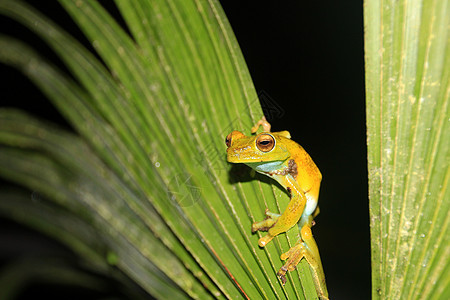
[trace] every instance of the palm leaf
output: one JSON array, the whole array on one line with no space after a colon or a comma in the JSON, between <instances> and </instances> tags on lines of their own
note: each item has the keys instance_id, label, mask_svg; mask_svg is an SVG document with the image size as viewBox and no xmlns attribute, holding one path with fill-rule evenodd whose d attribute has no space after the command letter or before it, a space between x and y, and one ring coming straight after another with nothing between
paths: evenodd
<instances>
[{"instance_id":1,"label":"palm leaf","mask_svg":"<svg viewBox=\"0 0 450 300\"><path fill-rule=\"evenodd\" d=\"M366 83L367 101L368 153L372 251L373 299L448 299L450 295L450 234L449 230L450 196L448 187L449 173L449 84L450 61L449 54L449 22L450 8L446 0L420 1L365 1Z\"/></svg>"},{"instance_id":2,"label":"palm leaf","mask_svg":"<svg viewBox=\"0 0 450 300\"><path fill-rule=\"evenodd\" d=\"M0 37L0 60L21 70L44 92L75 129L77 134L70 133L18 111L2 110L0 114L0 175L38 193L41 201L29 201L22 192L11 191L3 193L0 208L2 213L41 230L61 240L102 270L110 270L112 264L157 298L210 298L215 297L238 298L316 298L313 282L306 262L302 262L296 272L289 273L288 285L282 287L275 275L281 264L278 256L297 240L298 228L277 238L273 244L263 249L257 247L258 236L250 234L251 223L262 218L266 207L273 211L284 209L289 197L277 187L258 178L242 177L225 162L224 136L233 129L247 130L263 115L247 69L224 13L216 1L116 1L117 6L130 34L96 1L60 0L62 5L88 38L97 53L92 53L52 22L31 7L19 1L0 1L0 12L31 29L55 51L70 71L70 76L59 70L29 47L9 37Z\"/></svg>"}]
</instances>

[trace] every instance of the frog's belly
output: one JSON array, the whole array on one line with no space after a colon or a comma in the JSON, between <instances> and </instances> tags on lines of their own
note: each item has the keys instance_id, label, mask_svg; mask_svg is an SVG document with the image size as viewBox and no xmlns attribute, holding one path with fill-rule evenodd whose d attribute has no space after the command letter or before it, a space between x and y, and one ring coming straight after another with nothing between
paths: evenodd
<instances>
[{"instance_id":1,"label":"frog's belly","mask_svg":"<svg viewBox=\"0 0 450 300\"><path fill-rule=\"evenodd\" d=\"M306 205L304 210L303 215L306 216L312 215L316 208L318 203L317 199L315 199L308 194L305 194L305 195L307 199Z\"/></svg>"}]
</instances>

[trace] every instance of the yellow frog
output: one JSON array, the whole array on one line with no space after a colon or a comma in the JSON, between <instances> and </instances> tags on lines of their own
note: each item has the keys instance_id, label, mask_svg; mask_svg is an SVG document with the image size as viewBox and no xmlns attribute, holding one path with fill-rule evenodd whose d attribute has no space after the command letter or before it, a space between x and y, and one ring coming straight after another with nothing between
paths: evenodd
<instances>
[{"instance_id":1,"label":"yellow frog","mask_svg":"<svg viewBox=\"0 0 450 300\"><path fill-rule=\"evenodd\" d=\"M227 153L227 161L233 163L244 163L256 171L272 178L279 182L290 194L290 202L282 215L266 211L266 219L260 222L252 224L252 232L261 231L268 231L267 235L259 239L259 246L264 247L278 234L285 232L298 223L301 234L299 241L285 253L281 255L281 260L288 260L280 269L277 274L284 285L286 281L285 272L294 270L301 259L305 258L311 269L317 293L321 299L328 299L328 293L326 288L324 274L316 242L312 235L311 228L314 224L313 218L320 212L317 205L321 180L322 176L319 170L307 152L298 144L290 139L289 131L270 132L271 126L264 117L252 128L251 132L255 133L259 127L263 126L263 132L252 136L246 136L238 131L233 131L226 137Z\"/></svg>"}]
</instances>

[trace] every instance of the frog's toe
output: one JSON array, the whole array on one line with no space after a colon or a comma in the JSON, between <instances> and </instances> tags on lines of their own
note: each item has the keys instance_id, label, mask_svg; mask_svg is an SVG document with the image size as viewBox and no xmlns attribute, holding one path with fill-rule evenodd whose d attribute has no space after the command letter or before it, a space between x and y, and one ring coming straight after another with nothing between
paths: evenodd
<instances>
[{"instance_id":1,"label":"frog's toe","mask_svg":"<svg viewBox=\"0 0 450 300\"><path fill-rule=\"evenodd\" d=\"M276 220L278 219L281 215L277 213L273 213L269 211L270 210L266 208L265 212L266 218L266 219L269 218Z\"/></svg>"},{"instance_id":2,"label":"frog's toe","mask_svg":"<svg viewBox=\"0 0 450 300\"><path fill-rule=\"evenodd\" d=\"M264 220L260 222L256 222L252 224L252 232L261 231L267 231L274 226L280 216L279 214L272 213L267 209L266 208L265 214L266 216Z\"/></svg>"},{"instance_id":3,"label":"frog's toe","mask_svg":"<svg viewBox=\"0 0 450 300\"><path fill-rule=\"evenodd\" d=\"M301 241L294 246L290 248L287 252L283 253L280 257L281 260L286 260L287 258L287 261L284 266L280 269L280 271L283 269L290 271L296 270L295 269L297 265L305 255L305 251L307 251L306 247Z\"/></svg>"},{"instance_id":4,"label":"frog's toe","mask_svg":"<svg viewBox=\"0 0 450 300\"><path fill-rule=\"evenodd\" d=\"M287 280L285 274L286 276L287 269L283 266L277 273L277 275L280 279L282 283L282 285L285 285Z\"/></svg>"},{"instance_id":5,"label":"frog's toe","mask_svg":"<svg viewBox=\"0 0 450 300\"><path fill-rule=\"evenodd\" d=\"M265 236L260 238L258 242L258 245L261 247L263 247L269 243L274 237L269 234L268 234Z\"/></svg>"},{"instance_id":6,"label":"frog's toe","mask_svg":"<svg viewBox=\"0 0 450 300\"><path fill-rule=\"evenodd\" d=\"M256 232L257 231L267 231L274 226L275 222L264 220L264 221L252 224L252 233Z\"/></svg>"}]
</instances>

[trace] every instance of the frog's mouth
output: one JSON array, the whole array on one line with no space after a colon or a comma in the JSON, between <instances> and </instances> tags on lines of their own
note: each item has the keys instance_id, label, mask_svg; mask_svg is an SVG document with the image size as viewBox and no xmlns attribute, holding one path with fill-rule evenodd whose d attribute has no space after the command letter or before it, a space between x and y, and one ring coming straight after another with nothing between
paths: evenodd
<instances>
[{"instance_id":1,"label":"frog's mouth","mask_svg":"<svg viewBox=\"0 0 450 300\"><path fill-rule=\"evenodd\" d=\"M238 148L228 148L227 151L227 161L233 163L246 163L247 161L251 161L255 159L255 157L249 156L246 155L251 147L249 146L244 146L246 147Z\"/></svg>"}]
</instances>

